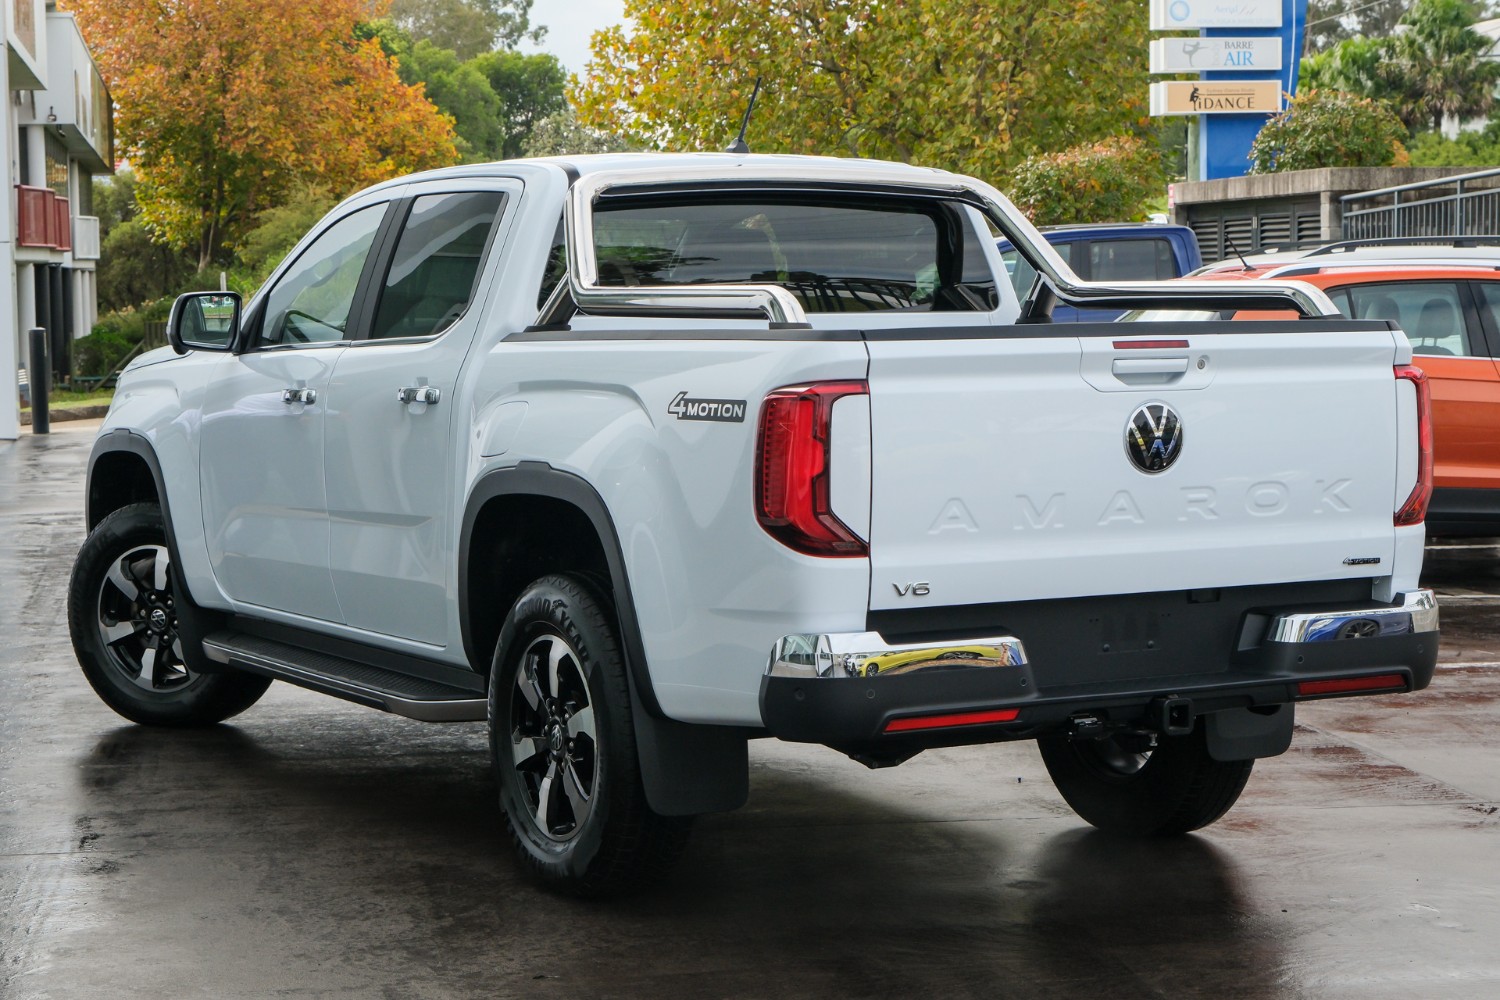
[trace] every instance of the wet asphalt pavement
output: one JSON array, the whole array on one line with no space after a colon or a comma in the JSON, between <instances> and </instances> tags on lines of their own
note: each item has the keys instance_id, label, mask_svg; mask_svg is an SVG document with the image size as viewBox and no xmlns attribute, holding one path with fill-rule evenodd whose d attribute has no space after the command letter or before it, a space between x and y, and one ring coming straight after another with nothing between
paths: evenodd
<instances>
[{"instance_id":1,"label":"wet asphalt pavement","mask_svg":"<svg viewBox=\"0 0 1500 1000\"><path fill-rule=\"evenodd\" d=\"M1238 806L1204 833L1168 842L1126 843L1089 831L1056 795L1031 744L930 752L897 769L871 772L827 750L762 742L752 746L752 800L741 812L703 819L673 881L637 900L587 904L554 897L524 883L503 842L481 725L428 726L280 685L233 723L198 732L156 731L124 723L91 693L68 646L63 600L72 557L82 540L82 473L94 425L57 424L51 437L0 444L0 713L0 998L260 997L730 997L1487 998L1500 997L1500 551L1487 544L1434 549L1429 581L1444 592L1444 665L1428 692L1304 705L1291 752L1258 765Z\"/></svg>"}]
</instances>

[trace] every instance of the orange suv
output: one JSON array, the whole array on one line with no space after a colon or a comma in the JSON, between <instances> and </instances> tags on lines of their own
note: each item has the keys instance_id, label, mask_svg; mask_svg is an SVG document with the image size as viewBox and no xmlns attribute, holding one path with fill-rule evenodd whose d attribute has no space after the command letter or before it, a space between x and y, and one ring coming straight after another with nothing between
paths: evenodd
<instances>
[{"instance_id":1,"label":"orange suv","mask_svg":"<svg viewBox=\"0 0 1500 1000\"><path fill-rule=\"evenodd\" d=\"M1429 253L1401 260L1392 253L1350 254L1332 260L1317 254L1292 260L1244 264L1230 259L1202 269L1192 277L1212 279L1292 279L1320 287L1346 317L1393 320L1407 333L1419 366L1429 375L1434 436L1434 490L1426 521L1429 535L1500 535L1500 364L1500 247L1478 254L1421 248ZM1296 318L1294 313L1240 311L1235 319Z\"/></svg>"}]
</instances>

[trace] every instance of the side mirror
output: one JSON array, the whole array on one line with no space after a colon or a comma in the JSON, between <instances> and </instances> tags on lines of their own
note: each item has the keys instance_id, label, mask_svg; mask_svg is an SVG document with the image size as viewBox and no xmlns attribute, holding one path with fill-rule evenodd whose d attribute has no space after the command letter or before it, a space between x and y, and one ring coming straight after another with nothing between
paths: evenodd
<instances>
[{"instance_id":1,"label":"side mirror","mask_svg":"<svg viewBox=\"0 0 1500 1000\"><path fill-rule=\"evenodd\" d=\"M237 292L220 291L185 293L175 300L168 320L166 332L168 341L177 353L184 354L190 350L227 351L231 349L239 330L242 300Z\"/></svg>"}]
</instances>

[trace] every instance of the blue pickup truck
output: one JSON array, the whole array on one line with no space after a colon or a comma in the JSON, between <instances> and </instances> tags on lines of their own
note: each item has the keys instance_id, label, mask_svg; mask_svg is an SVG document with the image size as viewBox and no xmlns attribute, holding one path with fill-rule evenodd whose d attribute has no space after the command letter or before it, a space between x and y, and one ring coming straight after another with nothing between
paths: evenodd
<instances>
[{"instance_id":1,"label":"blue pickup truck","mask_svg":"<svg viewBox=\"0 0 1500 1000\"><path fill-rule=\"evenodd\" d=\"M1093 281L1159 280L1179 277L1199 268L1203 263L1194 232L1186 226L1155 223L1118 223L1114 224L1080 224L1042 227L1041 232L1080 278ZM1023 299L1037 275L1008 241L1000 239L999 247L1017 294ZM1098 309L1079 309L1059 303L1053 310L1053 322L1111 322L1120 315L1120 310Z\"/></svg>"}]
</instances>

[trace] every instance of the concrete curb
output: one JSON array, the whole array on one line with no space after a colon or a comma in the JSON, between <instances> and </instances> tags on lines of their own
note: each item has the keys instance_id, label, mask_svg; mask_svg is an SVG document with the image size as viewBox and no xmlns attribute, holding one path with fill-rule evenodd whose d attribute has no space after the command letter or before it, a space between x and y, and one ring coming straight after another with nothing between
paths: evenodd
<instances>
[{"instance_id":1,"label":"concrete curb","mask_svg":"<svg viewBox=\"0 0 1500 1000\"><path fill-rule=\"evenodd\" d=\"M106 416L110 405L106 403L72 408L49 408L49 417L52 422L75 420L94 419ZM20 426L30 426L32 422L32 414L28 408L20 412Z\"/></svg>"}]
</instances>

